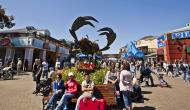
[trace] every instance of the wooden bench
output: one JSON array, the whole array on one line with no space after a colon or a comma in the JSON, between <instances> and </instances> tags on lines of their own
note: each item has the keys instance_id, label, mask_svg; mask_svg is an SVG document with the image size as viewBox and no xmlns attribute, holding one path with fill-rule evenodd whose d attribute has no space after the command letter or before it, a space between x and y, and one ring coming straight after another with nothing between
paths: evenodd
<instances>
[{"instance_id":1,"label":"wooden bench","mask_svg":"<svg viewBox=\"0 0 190 110\"><path fill-rule=\"evenodd\" d=\"M95 85L94 92L94 96L98 99L104 99L106 102L107 107L105 107L109 110L112 108L116 108L115 109L117 108L117 103L115 95L115 86L112 84L103 84L99 85Z\"/></svg>"},{"instance_id":2,"label":"wooden bench","mask_svg":"<svg viewBox=\"0 0 190 110\"><path fill-rule=\"evenodd\" d=\"M107 104L106 108L109 110L111 109L109 108L115 108L115 109L117 108L117 104L115 94L115 86L111 84L103 84L99 85L95 85L94 92L94 96L98 99L104 99L106 102L106 106ZM70 102L75 103L76 103L78 98L81 94L81 86L77 86L79 87L78 90L77 95L73 98L72 98ZM52 96L45 96L47 97L43 97L42 102L43 106L43 110L46 104L47 104L51 97Z\"/></svg>"}]
</instances>

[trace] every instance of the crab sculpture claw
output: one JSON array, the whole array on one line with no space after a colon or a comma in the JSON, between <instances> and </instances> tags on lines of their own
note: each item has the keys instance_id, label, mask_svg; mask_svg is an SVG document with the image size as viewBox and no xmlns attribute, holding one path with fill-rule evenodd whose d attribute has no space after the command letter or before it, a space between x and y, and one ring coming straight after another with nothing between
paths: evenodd
<instances>
[{"instance_id":1,"label":"crab sculpture claw","mask_svg":"<svg viewBox=\"0 0 190 110\"><path fill-rule=\"evenodd\" d=\"M81 16L77 18L72 25L71 29L69 29L70 32L74 39L76 44L80 43L79 42L76 35L75 31L77 31L77 30L85 25L89 25L93 27L96 27L88 20L91 20L97 22L99 21L94 18L95 17L89 16L85 16L81 17Z\"/></svg>"},{"instance_id":2,"label":"crab sculpture claw","mask_svg":"<svg viewBox=\"0 0 190 110\"><path fill-rule=\"evenodd\" d=\"M116 37L116 33L110 28L109 27L105 27L99 30L97 31L99 32L103 32L98 35L106 35L107 39L107 44L104 48L100 49L100 51L104 51L109 49L111 44L115 41Z\"/></svg>"}]
</instances>

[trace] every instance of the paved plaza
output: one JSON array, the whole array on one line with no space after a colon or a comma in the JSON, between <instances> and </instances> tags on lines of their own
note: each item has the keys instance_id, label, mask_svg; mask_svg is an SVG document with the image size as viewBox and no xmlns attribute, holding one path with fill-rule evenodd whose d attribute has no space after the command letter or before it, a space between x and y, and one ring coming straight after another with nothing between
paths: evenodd
<instances>
[{"instance_id":1,"label":"paved plaza","mask_svg":"<svg viewBox=\"0 0 190 110\"><path fill-rule=\"evenodd\" d=\"M188 103L190 100L189 92L190 90L190 84L186 83L185 84L181 78L172 78L166 77L165 79L167 80L172 87L170 88L152 87L142 87L142 90L145 98L145 102L143 103L137 103L133 104L133 106L134 110L188 110L190 109L190 105ZM0 110L42 110L42 104L41 102L42 96L35 96L35 95L31 93L33 92L35 83L32 80L31 73L28 72L21 75L15 77L15 80L0 80L0 89L1 87L0 96ZM158 83L156 77L154 77L156 85Z\"/></svg>"}]
</instances>

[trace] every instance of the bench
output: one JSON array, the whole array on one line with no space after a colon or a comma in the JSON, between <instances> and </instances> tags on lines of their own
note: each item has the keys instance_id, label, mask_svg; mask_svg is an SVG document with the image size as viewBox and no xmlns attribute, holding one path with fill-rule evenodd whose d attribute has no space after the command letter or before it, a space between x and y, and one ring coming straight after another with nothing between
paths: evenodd
<instances>
[{"instance_id":1,"label":"bench","mask_svg":"<svg viewBox=\"0 0 190 110\"><path fill-rule=\"evenodd\" d=\"M100 85L95 85L94 92L94 96L98 99L104 99L106 102L106 106L107 104L106 108L109 110L112 108L116 108L115 109L117 108L117 103L115 95L115 86L112 84L102 84Z\"/></svg>"},{"instance_id":2,"label":"bench","mask_svg":"<svg viewBox=\"0 0 190 110\"><path fill-rule=\"evenodd\" d=\"M104 99L106 102L107 107L106 105L107 110L109 108L115 108L116 110L117 106L117 103L115 95L115 86L111 84L101 84L99 85L95 85L94 90L94 96L98 99ZM76 103L78 98L81 94L81 86L78 86L78 90L77 95L73 98L72 98L70 102L75 103ZM49 96L44 96L42 100L43 108L43 110L46 104L47 104L51 97L51 95Z\"/></svg>"}]
</instances>

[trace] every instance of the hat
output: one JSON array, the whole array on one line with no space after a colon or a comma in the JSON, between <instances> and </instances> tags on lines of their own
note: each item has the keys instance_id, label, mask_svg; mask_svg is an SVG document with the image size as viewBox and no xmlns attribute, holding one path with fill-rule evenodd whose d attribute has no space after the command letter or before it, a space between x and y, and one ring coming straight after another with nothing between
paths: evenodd
<instances>
[{"instance_id":1,"label":"hat","mask_svg":"<svg viewBox=\"0 0 190 110\"><path fill-rule=\"evenodd\" d=\"M67 76L73 76L75 75L71 72L67 74L69 75Z\"/></svg>"}]
</instances>

